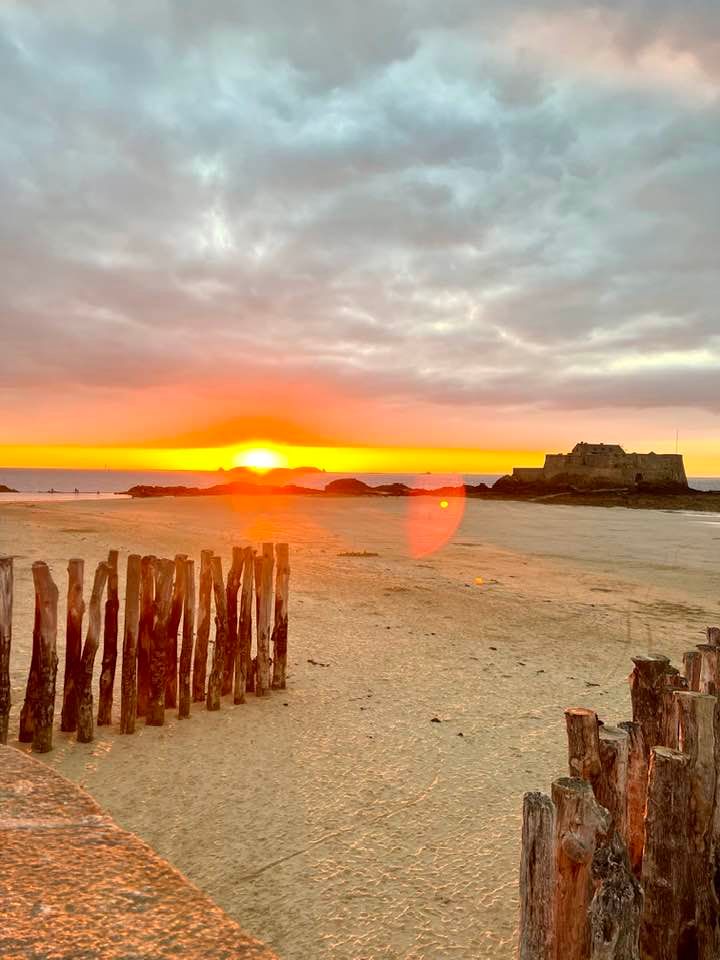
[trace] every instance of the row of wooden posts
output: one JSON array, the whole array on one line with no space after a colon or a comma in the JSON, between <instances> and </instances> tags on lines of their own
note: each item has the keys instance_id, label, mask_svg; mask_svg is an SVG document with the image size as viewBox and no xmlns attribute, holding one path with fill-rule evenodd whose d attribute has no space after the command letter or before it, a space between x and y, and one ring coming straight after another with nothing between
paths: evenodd
<instances>
[{"instance_id":1,"label":"row of wooden posts","mask_svg":"<svg viewBox=\"0 0 720 960\"><path fill-rule=\"evenodd\" d=\"M247 692L260 696L286 687L289 577L290 573L288 543L264 543L258 555L253 547L233 547L231 566L224 580L221 559L210 550L201 551L196 625L195 564L187 555L177 555L174 560L131 554L127 559L121 677L120 731L133 734L138 716L150 725L163 725L166 708L177 708L179 718L189 717L191 702L205 702L208 710L220 710L222 696L232 694L235 704L243 703ZM103 646L98 695L97 725L111 724L118 649L119 609L118 550L110 550L107 561L99 562L94 574L84 644L82 638L84 614L84 560L72 558L68 564L67 617L61 731L77 733L78 742L91 742L94 736L93 671L102 631ZM41 753L52 749L57 674L58 590L46 562L32 564L35 601L32 655L24 702L19 719L19 740ZM13 611L13 558L0 556L0 743L7 743L11 704L10 675ZM216 628L214 646L210 641L213 596ZM253 599L256 625L255 657L252 643ZM207 673L209 646L213 646Z\"/></svg>"},{"instance_id":2,"label":"row of wooden posts","mask_svg":"<svg viewBox=\"0 0 720 960\"><path fill-rule=\"evenodd\" d=\"M532 792L524 796L520 882L520 960L718 960L720 954L720 629L711 626L705 643L684 654L682 673L663 655L634 656L630 684L633 719L614 726L603 724L593 710L572 707L565 712L570 776L554 780L550 797Z\"/></svg>"}]
</instances>

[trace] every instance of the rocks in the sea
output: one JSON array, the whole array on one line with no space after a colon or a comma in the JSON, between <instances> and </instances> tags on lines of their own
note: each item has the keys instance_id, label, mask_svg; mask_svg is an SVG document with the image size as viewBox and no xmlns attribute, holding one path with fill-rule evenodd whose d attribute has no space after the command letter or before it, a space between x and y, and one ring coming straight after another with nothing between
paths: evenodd
<instances>
[{"instance_id":1,"label":"rocks in the sea","mask_svg":"<svg viewBox=\"0 0 720 960\"><path fill-rule=\"evenodd\" d=\"M355 478L341 478L330 482L325 486L324 490L326 494L330 494L352 496L373 496L377 495L376 490L362 481Z\"/></svg>"},{"instance_id":2,"label":"rocks in the sea","mask_svg":"<svg viewBox=\"0 0 720 960\"><path fill-rule=\"evenodd\" d=\"M17 493L18 491L10 487L3 484L0 484L0 493Z\"/></svg>"},{"instance_id":3,"label":"rocks in the sea","mask_svg":"<svg viewBox=\"0 0 720 960\"><path fill-rule=\"evenodd\" d=\"M406 496L410 495L412 489L405 484L397 482L389 484L383 484L376 487L375 489L387 495L396 496Z\"/></svg>"},{"instance_id":4,"label":"rocks in the sea","mask_svg":"<svg viewBox=\"0 0 720 960\"><path fill-rule=\"evenodd\" d=\"M529 496L536 497L549 494L572 493L575 489L570 484L561 482L550 483L541 479L533 480L524 480L514 475L506 475L499 478L492 486L493 492L518 497Z\"/></svg>"}]
</instances>

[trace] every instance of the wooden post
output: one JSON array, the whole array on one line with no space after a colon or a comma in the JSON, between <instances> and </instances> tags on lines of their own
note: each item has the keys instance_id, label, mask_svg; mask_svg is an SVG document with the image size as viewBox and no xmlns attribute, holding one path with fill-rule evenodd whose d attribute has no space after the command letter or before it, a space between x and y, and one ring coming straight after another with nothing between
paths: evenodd
<instances>
[{"instance_id":1,"label":"wooden post","mask_svg":"<svg viewBox=\"0 0 720 960\"><path fill-rule=\"evenodd\" d=\"M598 840L606 835L610 825L610 815L596 802L590 782L574 778L559 778L552 783L552 798L556 811L556 861L554 907L557 960L588 960L590 944L590 930L588 920L588 910L592 895L591 865Z\"/></svg>"},{"instance_id":2,"label":"wooden post","mask_svg":"<svg viewBox=\"0 0 720 960\"><path fill-rule=\"evenodd\" d=\"M643 905L643 892L638 880L631 872L627 851L618 835L614 834L609 843L597 847L592 863L592 875L596 888L589 910L590 940L590 960L640 960L639 945L640 924Z\"/></svg>"},{"instance_id":3,"label":"wooden post","mask_svg":"<svg viewBox=\"0 0 720 960\"><path fill-rule=\"evenodd\" d=\"M626 721L617 725L628 734L627 812L628 853L631 867L635 876L639 877L641 869L645 835L644 821L647 792L648 762L642 738L642 728L638 722Z\"/></svg>"},{"instance_id":4,"label":"wooden post","mask_svg":"<svg viewBox=\"0 0 720 960\"><path fill-rule=\"evenodd\" d=\"M57 637L57 619L58 589L53 581L47 564L43 562L35 562L32 566L32 570L36 599L36 608L39 612L38 649L38 682L33 710L33 732L32 747L34 751L41 753L49 752L52 748L57 666L58 662L56 647Z\"/></svg>"},{"instance_id":5,"label":"wooden post","mask_svg":"<svg viewBox=\"0 0 720 960\"><path fill-rule=\"evenodd\" d=\"M244 550L239 547L232 547L232 563L228 572L226 594L226 604L228 623L227 639L224 660L222 682L222 695L233 693L233 679L235 672L238 649L238 592L240 588L244 558Z\"/></svg>"},{"instance_id":6,"label":"wooden post","mask_svg":"<svg viewBox=\"0 0 720 960\"><path fill-rule=\"evenodd\" d=\"M216 614L215 618L216 630L211 669L208 679L208 684L206 705L208 711L220 710L224 656L227 642L227 613L225 588L222 570L221 557L213 556L211 562L212 581L215 603Z\"/></svg>"},{"instance_id":7,"label":"wooden post","mask_svg":"<svg viewBox=\"0 0 720 960\"><path fill-rule=\"evenodd\" d=\"M524 794L519 892L520 898L519 960L556 960L554 900L555 894L555 808L551 799L542 793L533 792Z\"/></svg>"},{"instance_id":8,"label":"wooden post","mask_svg":"<svg viewBox=\"0 0 720 960\"><path fill-rule=\"evenodd\" d=\"M643 743L648 756L653 747L662 743L664 733L662 704L663 688L663 678L670 665L669 657L657 654L650 655L633 657L634 668L630 676L630 680L633 720L640 723L643 735Z\"/></svg>"},{"instance_id":9,"label":"wooden post","mask_svg":"<svg viewBox=\"0 0 720 960\"><path fill-rule=\"evenodd\" d=\"M98 649L101 628L102 610L101 605L102 597L110 571L107 562L100 562L96 568L89 607L87 633L80 660L78 674L78 717L77 736L78 742L91 742L94 736L92 680L95 657Z\"/></svg>"},{"instance_id":10,"label":"wooden post","mask_svg":"<svg viewBox=\"0 0 720 960\"><path fill-rule=\"evenodd\" d=\"M272 689L286 689L287 660L288 618L289 583L290 572L289 557L289 545L285 543L278 543L276 547L277 564L273 630L272 634L273 656Z\"/></svg>"},{"instance_id":11,"label":"wooden post","mask_svg":"<svg viewBox=\"0 0 720 960\"><path fill-rule=\"evenodd\" d=\"M26 688L24 702L20 712L18 740L24 743L29 743L33 742L34 726L34 715L39 679L39 655L40 633L40 613L37 593L35 593L34 623L33 628L31 661Z\"/></svg>"},{"instance_id":12,"label":"wooden post","mask_svg":"<svg viewBox=\"0 0 720 960\"><path fill-rule=\"evenodd\" d=\"M646 835L641 882L646 897L641 926L641 956L656 960L677 960L681 957L698 955L682 952L680 938L688 914L689 886L690 881L687 845L688 836L687 821L690 796L690 756L668 748L656 746L651 754L645 827Z\"/></svg>"},{"instance_id":13,"label":"wooden post","mask_svg":"<svg viewBox=\"0 0 720 960\"><path fill-rule=\"evenodd\" d=\"M191 677L190 679L195 623L195 596L194 563L193 559L185 559L185 582L182 639L180 659L179 678L178 717L187 719L190 715L191 691Z\"/></svg>"},{"instance_id":14,"label":"wooden post","mask_svg":"<svg viewBox=\"0 0 720 960\"><path fill-rule=\"evenodd\" d=\"M83 595L84 573L84 560L75 558L68 561L68 578L65 662L64 667L63 702L61 714L61 732L73 732L77 729L78 701L77 683L82 644L82 626L85 610Z\"/></svg>"},{"instance_id":15,"label":"wooden post","mask_svg":"<svg viewBox=\"0 0 720 960\"><path fill-rule=\"evenodd\" d=\"M699 650L696 649L687 651L683 655L683 673L688 682L688 689L691 691L699 691L701 662L702 658Z\"/></svg>"},{"instance_id":16,"label":"wooden post","mask_svg":"<svg viewBox=\"0 0 720 960\"><path fill-rule=\"evenodd\" d=\"M662 736L661 745L674 749L678 749L678 729L677 706L674 696L675 690L688 690L688 681L676 668L671 667L662 679L662 701L661 705L663 717L662 722Z\"/></svg>"},{"instance_id":17,"label":"wooden post","mask_svg":"<svg viewBox=\"0 0 720 960\"><path fill-rule=\"evenodd\" d=\"M716 755L720 745L720 707L716 696L679 691L675 693L677 705L680 749L689 759L690 802L687 813L688 845L692 898L694 902L694 911L690 919L696 931L698 951L696 955L703 960L717 956L716 947L718 932L718 901L714 881L713 818L717 784Z\"/></svg>"},{"instance_id":18,"label":"wooden post","mask_svg":"<svg viewBox=\"0 0 720 960\"><path fill-rule=\"evenodd\" d=\"M257 668L255 684L255 692L257 696L263 696L268 694L270 688L269 639L270 617L272 598L272 578L274 559L273 543L263 543L263 552L262 557L256 558L255 565L256 594L257 602Z\"/></svg>"},{"instance_id":19,"label":"wooden post","mask_svg":"<svg viewBox=\"0 0 720 960\"><path fill-rule=\"evenodd\" d=\"M570 776L589 781L595 789L601 775L601 768L599 744L599 723L597 715L594 711L579 707L565 709L568 746L569 772Z\"/></svg>"},{"instance_id":20,"label":"wooden post","mask_svg":"<svg viewBox=\"0 0 720 960\"><path fill-rule=\"evenodd\" d=\"M178 692L178 635L184 607L185 572L185 561L188 555L182 554L176 554L174 560L174 576L170 614L167 629L166 656L165 708L177 708Z\"/></svg>"},{"instance_id":21,"label":"wooden post","mask_svg":"<svg viewBox=\"0 0 720 960\"><path fill-rule=\"evenodd\" d=\"M213 554L212 550L202 550L201 557L199 579L199 594L198 623L194 658L192 686L193 690L193 702L204 702L206 693L206 676L211 612L212 578L211 562Z\"/></svg>"},{"instance_id":22,"label":"wooden post","mask_svg":"<svg viewBox=\"0 0 720 960\"><path fill-rule=\"evenodd\" d=\"M13 592L13 562L12 557L0 557L0 744L7 744L9 720L11 705L11 691L9 667L11 650L12 634Z\"/></svg>"},{"instance_id":23,"label":"wooden post","mask_svg":"<svg viewBox=\"0 0 720 960\"><path fill-rule=\"evenodd\" d=\"M155 568L157 564L157 558L151 555L141 557L141 601L138 642L137 685L137 706L136 713L137 717L147 717L150 692L150 657L156 612L155 587Z\"/></svg>"},{"instance_id":24,"label":"wooden post","mask_svg":"<svg viewBox=\"0 0 720 960\"><path fill-rule=\"evenodd\" d=\"M256 629L256 657L251 661L250 668L252 688L257 696L262 695L262 689L258 690L258 672L257 667L259 655L260 637L263 604L262 597L262 589L263 569L264 563L262 554L259 556L255 555L253 560L254 564L255 617Z\"/></svg>"},{"instance_id":25,"label":"wooden post","mask_svg":"<svg viewBox=\"0 0 720 960\"><path fill-rule=\"evenodd\" d=\"M150 651L150 691L146 724L151 725L164 725L166 676L167 641L172 611L174 562L168 559L161 559L157 565L156 594L156 613Z\"/></svg>"},{"instance_id":26,"label":"wooden post","mask_svg":"<svg viewBox=\"0 0 720 960\"><path fill-rule=\"evenodd\" d=\"M251 668L252 652L252 605L254 590L254 551L252 547L246 547L243 552L243 573L238 631L239 662L240 666L239 675L236 668L234 692L234 700L236 704L245 702L245 692L254 692L254 680Z\"/></svg>"},{"instance_id":27,"label":"wooden post","mask_svg":"<svg viewBox=\"0 0 720 960\"><path fill-rule=\"evenodd\" d=\"M177 706L178 694L178 633L183 612L187 554L177 554L174 560L174 582L169 623L168 628L166 655L166 671L165 704L166 708L173 708Z\"/></svg>"},{"instance_id":28,"label":"wooden post","mask_svg":"<svg viewBox=\"0 0 720 960\"><path fill-rule=\"evenodd\" d=\"M603 725L599 731L599 746L602 772L595 791L597 800L611 815L613 827L626 844L628 839L627 808L628 767L629 757L629 737L626 731L615 726Z\"/></svg>"},{"instance_id":29,"label":"wooden post","mask_svg":"<svg viewBox=\"0 0 720 960\"><path fill-rule=\"evenodd\" d=\"M121 703L120 732L124 734L134 734L137 709L137 660L140 612L141 559L137 553L128 556L124 614L124 629L121 682Z\"/></svg>"},{"instance_id":30,"label":"wooden post","mask_svg":"<svg viewBox=\"0 0 720 960\"><path fill-rule=\"evenodd\" d=\"M110 550L108 556L109 575L107 585L107 596L105 606L103 654L99 686L97 726L111 724L114 683L117 659L119 600L118 587L118 550Z\"/></svg>"},{"instance_id":31,"label":"wooden post","mask_svg":"<svg viewBox=\"0 0 720 960\"><path fill-rule=\"evenodd\" d=\"M700 644L698 648L701 658L699 688L699 693L709 694L717 696L720 691L719 674L720 648L710 644Z\"/></svg>"},{"instance_id":32,"label":"wooden post","mask_svg":"<svg viewBox=\"0 0 720 960\"><path fill-rule=\"evenodd\" d=\"M708 626L706 629L707 643L716 646L720 646L720 627L716 626Z\"/></svg>"}]
</instances>

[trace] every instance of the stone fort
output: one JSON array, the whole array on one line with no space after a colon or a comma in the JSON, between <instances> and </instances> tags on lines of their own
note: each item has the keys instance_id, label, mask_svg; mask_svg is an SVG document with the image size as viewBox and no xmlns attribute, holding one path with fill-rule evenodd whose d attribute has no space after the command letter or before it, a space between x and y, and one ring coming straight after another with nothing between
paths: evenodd
<instances>
[{"instance_id":1,"label":"stone fort","mask_svg":"<svg viewBox=\"0 0 720 960\"><path fill-rule=\"evenodd\" d=\"M626 453L621 446L613 444L593 444L580 442L567 454L547 454L544 466L539 468L513 468L512 480L522 483L533 483L551 485L568 485L579 488L596 488L630 487L642 484L665 486L688 486L682 454Z\"/></svg>"}]
</instances>

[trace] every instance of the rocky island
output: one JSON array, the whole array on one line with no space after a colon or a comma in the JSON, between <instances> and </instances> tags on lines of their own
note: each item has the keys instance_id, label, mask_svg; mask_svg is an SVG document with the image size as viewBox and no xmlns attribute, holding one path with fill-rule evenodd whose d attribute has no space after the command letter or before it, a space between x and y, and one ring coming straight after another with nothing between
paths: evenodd
<instances>
[{"instance_id":1,"label":"rocky island","mask_svg":"<svg viewBox=\"0 0 720 960\"><path fill-rule=\"evenodd\" d=\"M322 490L304 487L298 483L282 483L291 479L301 480L300 471L274 471L259 480L244 472L236 479L206 488L192 487L135 486L125 492L134 498L172 497L300 495L315 497L465 497L471 499L512 500L577 505L612 506L652 509L720 511L720 491L700 491L689 487L681 454L627 453L619 445L578 443L569 454L546 454L544 466L539 468L516 467L512 474L499 478L492 487L483 483L431 488L415 488L399 482L372 486L357 477L332 480Z\"/></svg>"},{"instance_id":2,"label":"rocky island","mask_svg":"<svg viewBox=\"0 0 720 960\"><path fill-rule=\"evenodd\" d=\"M509 492L538 492L632 490L648 493L686 493L689 489L682 454L626 453L620 445L599 443L595 444L580 442L567 454L547 454L543 468L515 467L511 476L501 478L494 486Z\"/></svg>"}]
</instances>

